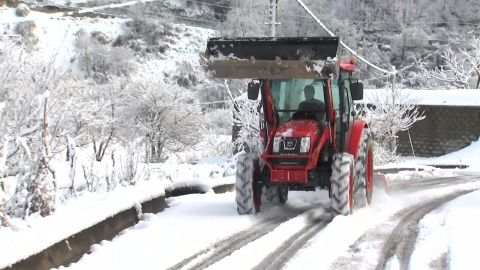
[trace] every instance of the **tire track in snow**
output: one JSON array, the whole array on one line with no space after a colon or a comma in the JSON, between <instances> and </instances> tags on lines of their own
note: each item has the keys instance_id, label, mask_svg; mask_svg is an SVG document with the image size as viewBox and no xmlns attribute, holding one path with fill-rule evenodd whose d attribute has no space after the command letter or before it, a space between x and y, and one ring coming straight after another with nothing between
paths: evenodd
<instances>
[{"instance_id":1,"label":"tire track in snow","mask_svg":"<svg viewBox=\"0 0 480 270\"><path fill-rule=\"evenodd\" d=\"M418 233L418 224L423 217L446 203L460 196L473 192L474 190L460 191L418 204L401 211L395 216L399 217L401 220L386 240L382 249L376 270L385 270L388 263L395 255L398 259L401 270L408 270L409 268L410 260L416 241Z\"/></svg>"},{"instance_id":2,"label":"tire track in snow","mask_svg":"<svg viewBox=\"0 0 480 270\"><path fill-rule=\"evenodd\" d=\"M293 235L261 261L260 263L255 266L252 270L275 270L282 269L285 264L303 247L307 244L307 242L320 232L324 228L327 226L328 222L323 221L319 223L312 223L308 225Z\"/></svg>"},{"instance_id":3,"label":"tire track in snow","mask_svg":"<svg viewBox=\"0 0 480 270\"><path fill-rule=\"evenodd\" d=\"M473 192L474 190L462 190L423 202L403 209L397 212L386 222L368 231L359 238L350 248L349 255L336 260L330 269L365 269L386 270L393 260L396 260L400 270L405 270L409 269L410 258L415 245L418 233L418 224L423 217L438 208L442 205L460 196ZM374 262L370 261L366 255L361 253L364 246L366 250L372 248L379 250L378 259Z\"/></svg>"},{"instance_id":4,"label":"tire track in snow","mask_svg":"<svg viewBox=\"0 0 480 270\"><path fill-rule=\"evenodd\" d=\"M224 240L222 240L209 247L204 249L185 259L173 266L167 269L168 270L193 269L191 270L205 269L232 254L233 252L242 248L251 242L256 240L268 234L283 223L312 209L322 205L312 205L312 206L296 209L292 212L288 214L268 219L258 224L256 224L251 227L234 234ZM194 263L197 259L199 262Z\"/></svg>"}]
</instances>

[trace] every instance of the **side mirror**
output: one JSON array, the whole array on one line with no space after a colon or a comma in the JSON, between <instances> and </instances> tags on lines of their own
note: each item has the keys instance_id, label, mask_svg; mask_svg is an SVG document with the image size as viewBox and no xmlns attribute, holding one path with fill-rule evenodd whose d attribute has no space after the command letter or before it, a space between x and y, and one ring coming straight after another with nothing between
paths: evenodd
<instances>
[{"instance_id":1,"label":"side mirror","mask_svg":"<svg viewBox=\"0 0 480 270\"><path fill-rule=\"evenodd\" d=\"M350 87L352 98L354 101L363 100L364 94L364 88L363 83L359 82L352 82L351 84L350 82Z\"/></svg>"},{"instance_id":2,"label":"side mirror","mask_svg":"<svg viewBox=\"0 0 480 270\"><path fill-rule=\"evenodd\" d=\"M247 91L248 99L251 100L257 100L258 98L259 91L260 87L260 82L258 81L251 81L253 82L248 83Z\"/></svg>"}]
</instances>

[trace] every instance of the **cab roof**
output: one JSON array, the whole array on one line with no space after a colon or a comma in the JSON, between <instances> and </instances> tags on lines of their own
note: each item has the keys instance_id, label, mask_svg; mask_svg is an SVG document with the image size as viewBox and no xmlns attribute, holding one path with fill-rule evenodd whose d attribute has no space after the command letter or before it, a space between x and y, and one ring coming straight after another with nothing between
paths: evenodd
<instances>
[{"instance_id":1,"label":"cab roof","mask_svg":"<svg viewBox=\"0 0 480 270\"><path fill-rule=\"evenodd\" d=\"M353 72L357 70L356 69L355 65L351 63L344 60L340 60L340 65L341 69L345 71L349 71Z\"/></svg>"}]
</instances>

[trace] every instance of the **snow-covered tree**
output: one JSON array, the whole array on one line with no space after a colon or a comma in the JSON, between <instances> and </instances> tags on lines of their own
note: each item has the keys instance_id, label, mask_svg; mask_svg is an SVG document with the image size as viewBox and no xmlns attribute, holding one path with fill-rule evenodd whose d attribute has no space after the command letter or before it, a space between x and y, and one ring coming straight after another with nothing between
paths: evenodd
<instances>
[{"instance_id":1,"label":"snow-covered tree","mask_svg":"<svg viewBox=\"0 0 480 270\"><path fill-rule=\"evenodd\" d=\"M76 55L80 66L85 72L87 77L92 78L98 83L107 83L109 79L112 75L117 76L129 76L135 68L131 60L134 56L133 52L123 47L115 47L111 48L109 44L110 42L102 32L95 32L89 33L83 28L76 33Z\"/></svg>"},{"instance_id":2,"label":"snow-covered tree","mask_svg":"<svg viewBox=\"0 0 480 270\"><path fill-rule=\"evenodd\" d=\"M265 36L269 28L264 23L268 21L268 1L246 0L232 0L230 6L230 10L226 20L220 24L222 35L231 36L240 36L244 37L261 36Z\"/></svg>"},{"instance_id":3,"label":"snow-covered tree","mask_svg":"<svg viewBox=\"0 0 480 270\"><path fill-rule=\"evenodd\" d=\"M396 152L397 146L397 133L408 130L413 124L425 118L423 112L419 111L418 100L410 97L407 90L396 84L390 83L386 89L370 92L366 99L366 103L372 106L360 105L360 118L364 119L368 123L370 128L374 135L375 141L375 164L381 164L398 161Z\"/></svg>"},{"instance_id":4,"label":"snow-covered tree","mask_svg":"<svg viewBox=\"0 0 480 270\"><path fill-rule=\"evenodd\" d=\"M465 89L480 89L480 37L474 37L470 42L466 48L460 49L458 51L450 47L444 51L439 52L439 66L433 70L424 69L424 74L426 78L426 85L434 89L442 88Z\"/></svg>"},{"instance_id":5,"label":"snow-covered tree","mask_svg":"<svg viewBox=\"0 0 480 270\"><path fill-rule=\"evenodd\" d=\"M259 115L260 96L258 100L248 100L246 93L240 96L234 98L233 94L230 95L231 103L229 103L229 108L232 113L232 120L234 127L234 131L232 135L234 139L232 146L231 144L230 154L242 151L255 152L259 151L258 150L260 136Z\"/></svg>"},{"instance_id":6,"label":"snow-covered tree","mask_svg":"<svg viewBox=\"0 0 480 270\"><path fill-rule=\"evenodd\" d=\"M55 54L49 62L43 62L41 58L33 57L22 47L10 42L4 42L1 48L2 52L0 56L0 96L3 102L4 106L0 124L0 133L6 136L0 146L2 159L7 166L0 178L11 176L16 177L18 182L13 199L10 203L9 211L19 216L28 216L28 212L38 212L42 215L49 215L55 208L56 174L57 170L53 158L63 149L59 142L71 131L66 126L66 116L68 112L68 104L73 92L81 88L78 82L69 78L62 72L54 66Z\"/></svg>"},{"instance_id":7,"label":"snow-covered tree","mask_svg":"<svg viewBox=\"0 0 480 270\"><path fill-rule=\"evenodd\" d=\"M129 91L131 106L127 111L133 116L132 120L132 124L138 128L136 135L143 133L146 145L146 156L148 161L153 162L162 162L166 159L169 152L179 152L195 145L201 140L201 133L198 131L202 121L200 104L196 103L191 92L175 84L165 83L162 78L146 76L141 75L132 79L132 83Z\"/></svg>"}]
</instances>

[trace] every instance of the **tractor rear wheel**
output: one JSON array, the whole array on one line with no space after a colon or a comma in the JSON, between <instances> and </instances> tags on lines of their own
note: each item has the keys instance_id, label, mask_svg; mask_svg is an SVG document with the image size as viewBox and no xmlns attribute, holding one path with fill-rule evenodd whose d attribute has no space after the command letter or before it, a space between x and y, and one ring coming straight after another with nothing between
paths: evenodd
<instances>
[{"instance_id":1,"label":"tractor rear wheel","mask_svg":"<svg viewBox=\"0 0 480 270\"><path fill-rule=\"evenodd\" d=\"M253 153L246 153L238 156L235 186L236 196L237 212L241 215L249 214L253 214L260 211L261 197L260 199L261 194L256 195L254 185L258 178L260 174L259 160L258 156Z\"/></svg>"},{"instance_id":2,"label":"tractor rear wheel","mask_svg":"<svg viewBox=\"0 0 480 270\"><path fill-rule=\"evenodd\" d=\"M353 156L348 153L340 153L334 155L334 160L332 166L331 187L330 191L331 195L331 214L333 218L339 215L348 215L353 213L353 181L354 177L353 162Z\"/></svg>"},{"instance_id":3,"label":"tractor rear wheel","mask_svg":"<svg viewBox=\"0 0 480 270\"><path fill-rule=\"evenodd\" d=\"M364 129L362 134L360 143L355 162L354 171L355 169L354 180L354 208L356 209L365 207L371 203L372 197L373 187L372 183L373 171L373 151L371 142L371 138L369 129Z\"/></svg>"},{"instance_id":4,"label":"tractor rear wheel","mask_svg":"<svg viewBox=\"0 0 480 270\"><path fill-rule=\"evenodd\" d=\"M288 187L283 185L281 186L277 186L263 187L262 194L262 204L273 205L284 204L287 202L288 198Z\"/></svg>"}]
</instances>

